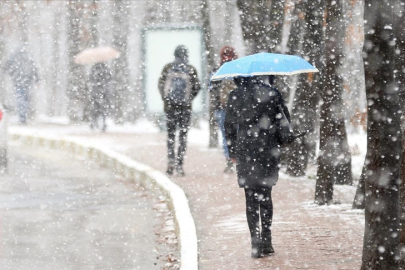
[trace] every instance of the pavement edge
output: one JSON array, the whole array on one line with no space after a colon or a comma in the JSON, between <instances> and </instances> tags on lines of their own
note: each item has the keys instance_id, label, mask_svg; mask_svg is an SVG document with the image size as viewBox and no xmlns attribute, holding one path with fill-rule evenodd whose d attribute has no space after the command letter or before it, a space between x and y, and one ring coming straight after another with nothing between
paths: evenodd
<instances>
[{"instance_id":1,"label":"pavement edge","mask_svg":"<svg viewBox=\"0 0 405 270\"><path fill-rule=\"evenodd\" d=\"M85 143L77 139L66 137L57 138L50 136L46 136L29 132L21 132L13 131L9 133L9 138L13 141L18 141L26 145L37 147L44 147L50 149L63 150L82 157L95 160L101 165L113 170L117 173L126 177L132 178L147 189L151 191L157 196L162 195L166 197L170 209L174 214L176 226L176 233L179 240L180 256L180 269L185 270L198 270L198 247L195 223L191 213L187 198L183 190L169 179L165 174L115 151L107 148Z\"/></svg>"}]
</instances>

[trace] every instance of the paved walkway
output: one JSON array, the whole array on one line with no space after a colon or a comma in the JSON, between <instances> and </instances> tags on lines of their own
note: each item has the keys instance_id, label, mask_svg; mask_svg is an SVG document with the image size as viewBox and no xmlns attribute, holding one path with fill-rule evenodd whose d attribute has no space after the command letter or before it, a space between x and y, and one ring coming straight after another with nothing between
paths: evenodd
<instances>
[{"instance_id":1,"label":"paved walkway","mask_svg":"<svg viewBox=\"0 0 405 270\"><path fill-rule=\"evenodd\" d=\"M274 218L272 229L273 235L273 243L276 253L270 257L259 259L250 259L250 238L246 221L243 189L238 188L235 174L229 175L223 173L224 159L220 149L209 149L195 138L190 138L184 169L186 173L186 177L172 177L173 181L183 188L189 199L190 207L196 224L199 243L199 266L201 270L228 269L354 269L360 269L361 261L362 238L364 227L364 212L351 210L351 204L355 191L355 187L337 186L335 190L335 199L342 201L341 205L320 207L313 204L315 178L312 170L307 178L290 178L282 173L279 182L273 190ZM138 133L108 132L103 134L81 130L68 129L69 135L80 138L90 138L95 143L99 142L134 159L164 172L166 168L166 133ZM46 126L47 130L62 132L60 127Z\"/></svg>"}]
</instances>

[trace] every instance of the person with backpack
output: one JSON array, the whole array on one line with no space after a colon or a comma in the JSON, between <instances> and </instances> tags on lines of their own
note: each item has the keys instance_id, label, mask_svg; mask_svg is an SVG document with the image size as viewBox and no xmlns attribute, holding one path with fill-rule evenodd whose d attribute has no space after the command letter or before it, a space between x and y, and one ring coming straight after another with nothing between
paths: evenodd
<instances>
[{"instance_id":1,"label":"person with backpack","mask_svg":"<svg viewBox=\"0 0 405 270\"><path fill-rule=\"evenodd\" d=\"M217 123L222 135L222 146L226 161L225 173L232 173L234 170L233 162L230 160L228 148L225 136L224 122L225 118L225 111L227 104L230 92L236 88L236 86L233 79L222 79L224 80L210 82L210 86L209 89L213 94L214 99L212 100L215 111L215 116ZM220 66L212 71L212 75L225 63L239 58L234 48L229 46L224 46L220 52Z\"/></svg>"},{"instance_id":2,"label":"person with backpack","mask_svg":"<svg viewBox=\"0 0 405 270\"><path fill-rule=\"evenodd\" d=\"M172 175L175 169L179 176L184 176L183 164L187 145L187 134L190 123L192 108L192 101L197 95L200 89L200 84L196 69L192 66L188 64L188 51L185 46L181 45L176 47L174 54L175 58L174 62L167 64L163 69L157 85L164 103L164 110L166 114L168 138L167 140L168 156L168 167L166 173ZM179 128L179 145L176 159L175 150L175 137L177 125Z\"/></svg>"},{"instance_id":3,"label":"person with backpack","mask_svg":"<svg viewBox=\"0 0 405 270\"><path fill-rule=\"evenodd\" d=\"M247 78L235 78L237 88L231 92L226 110L225 125L226 138L229 146L230 158L236 162L237 175L239 187L244 188L246 201L246 211L247 221L251 237L252 250L251 255L254 259L275 253L272 244L271 229L273 214L273 205L271 195L272 189L278 181L280 158L280 145L292 142L285 139L280 125L283 118L290 123L290 115L281 94L273 85L274 75L269 76L255 76Z\"/></svg>"}]
</instances>

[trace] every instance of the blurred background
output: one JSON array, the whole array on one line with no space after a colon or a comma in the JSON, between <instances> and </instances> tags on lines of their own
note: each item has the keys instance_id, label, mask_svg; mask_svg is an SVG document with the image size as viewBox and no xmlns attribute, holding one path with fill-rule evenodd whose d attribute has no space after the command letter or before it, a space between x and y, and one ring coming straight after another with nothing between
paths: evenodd
<instances>
[{"instance_id":1,"label":"blurred background","mask_svg":"<svg viewBox=\"0 0 405 270\"><path fill-rule=\"evenodd\" d=\"M88 86L86 81L91 66L75 64L74 56L86 48L107 46L115 48L121 53L119 58L108 62L113 75L113 105L111 114L116 123L133 122L146 114L160 112L160 100L151 89L156 86L153 83L163 63L172 60L175 41L182 42L189 46L191 63L196 66L203 85L203 90L194 107L207 119L209 110L209 96L206 91L208 83L208 77L213 69L219 65L219 51L225 45L233 46L240 56L262 51L308 55L307 60L316 65L313 55L306 50L309 32L314 30L307 26L318 19L305 15L314 8L313 4L297 0L240 1L232 0L214 1L210 0L194 1L130 1L124 0L48 1L1 1L0 10L0 62L1 66L22 43L28 50L38 70L39 82L32 89L30 105L30 118L39 120L48 118L70 121L88 121L86 93ZM341 70L342 76L345 80L343 97L346 107L345 114L348 121L364 110L365 99L361 57L362 37L362 1L344 1L345 45L345 64ZM16 105L12 82L9 76L4 72L0 74L0 99L13 112ZM295 97L294 81L279 86L292 109ZM193 29L188 34L171 35L170 30L178 33L180 29ZM162 60L157 63L144 63L154 59ZM154 36L155 40L146 42Z\"/></svg>"}]
</instances>

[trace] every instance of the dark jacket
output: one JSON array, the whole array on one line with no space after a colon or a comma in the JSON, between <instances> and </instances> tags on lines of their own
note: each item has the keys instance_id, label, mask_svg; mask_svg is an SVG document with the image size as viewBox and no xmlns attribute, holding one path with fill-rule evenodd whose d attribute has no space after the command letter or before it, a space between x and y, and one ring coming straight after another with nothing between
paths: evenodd
<instances>
[{"instance_id":1,"label":"dark jacket","mask_svg":"<svg viewBox=\"0 0 405 270\"><path fill-rule=\"evenodd\" d=\"M276 116L279 112L278 105L281 105L286 116L290 122L290 115L287 108L284 103L283 97L278 90L268 85L249 80L239 85L230 95L227 107L225 121L225 132L231 158L236 158L237 162L238 183L240 187L270 187L275 185L278 180L278 175L280 159L280 148L276 132Z\"/></svg>"},{"instance_id":2,"label":"dark jacket","mask_svg":"<svg viewBox=\"0 0 405 270\"><path fill-rule=\"evenodd\" d=\"M108 110L110 103L110 92L111 82L112 76L110 71L105 63L97 63L91 69L89 78L90 80L90 90L89 94L91 102Z\"/></svg>"},{"instance_id":3,"label":"dark jacket","mask_svg":"<svg viewBox=\"0 0 405 270\"><path fill-rule=\"evenodd\" d=\"M225 80L214 81L210 81L209 90L212 93L210 102L215 110L225 110L226 108L230 92L234 90L236 86L233 80L227 79L223 79ZM215 75L214 74L218 69L218 68L213 70L211 76Z\"/></svg>"},{"instance_id":4,"label":"dark jacket","mask_svg":"<svg viewBox=\"0 0 405 270\"><path fill-rule=\"evenodd\" d=\"M190 79L191 87L191 91L190 95L189 104L186 105L186 109L192 110L191 109L191 104L193 100L197 95L200 89L201 88L200 83L196 69L192 66L188 64L184 64L186 69L188 72ZM168 111L167 110L170 105L164 96L164 89L166 82L166 80L167 76L176 64L174 62L166 65L163 69L161 73L161 75L159 79L158 86L159 91L164 102L164 107L166 113Z\"/></svg>"},{"instance_id":5,"label":"dark jacket","mask_svg":"<svg viewBox=\"0 0 405 270\"><path fill-rule=\"evenodd\" d=\"M26 88L31 86L34 82L38 82L39 78L37 68L34 62L31 58L27 50L20 48L8 59L3 69L4 71L9 73L13 82L16 87L21 87Z\"/></svg>"}]
</instances>

